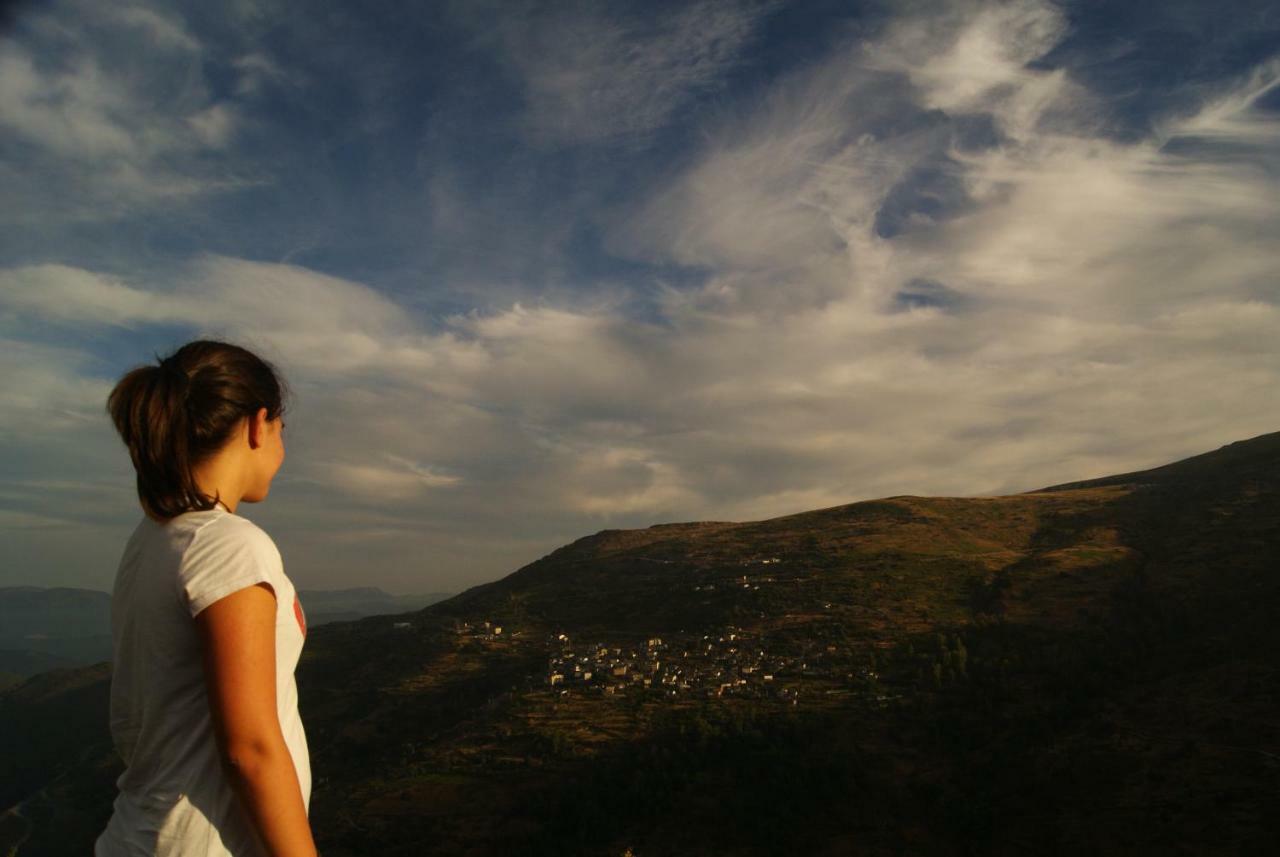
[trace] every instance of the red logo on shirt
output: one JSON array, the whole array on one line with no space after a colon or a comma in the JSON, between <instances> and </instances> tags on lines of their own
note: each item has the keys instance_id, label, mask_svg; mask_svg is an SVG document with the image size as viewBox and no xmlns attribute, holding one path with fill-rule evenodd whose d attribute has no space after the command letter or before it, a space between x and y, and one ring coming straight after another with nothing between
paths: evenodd
<instances>
[{"instance_id":1,"label":"red logo on shirt","mask_svg":"<svg viewBox=\"0 0 1280 857\"><path fill-rule=\"evenodd\" d=\"M295 616L302 634L305 638L307 632L305 616L299 599L296 592L293 605Z\"/></svg>"}]
</instances>

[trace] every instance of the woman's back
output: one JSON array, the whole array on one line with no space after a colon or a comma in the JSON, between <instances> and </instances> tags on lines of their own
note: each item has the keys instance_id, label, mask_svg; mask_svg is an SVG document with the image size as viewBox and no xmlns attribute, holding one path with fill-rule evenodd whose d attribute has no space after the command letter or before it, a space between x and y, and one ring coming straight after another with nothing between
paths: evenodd
<instances>
[{"instance_id":1,"label":"woman's back","mask_svg":"<svg viewBox=\"0 0 1280 857\"><path fill-rule=\"evenodd\" d=\"M284 416L287 389L273 366L241 346L202 338L188 343L157 363L129 369L108 395L107 410L134 466L139 501L146 515L130 537L117 571L112 603L113 661L110 726L117 749L126 764L110 821L95 845L95 857L166 855L189 857L316 857L309 821L310 767L293 674L305 637L305 619L273 541L259 528L234 514L238 504L264 502L285 457Z\"/></svg>"},{"instance_id":2,"label":"woman's back","mask_svg":"<svg viewBox=\"0 0 1280 857\"><path fill-rule=\"evenodd\" d=\"M275 647L276 697L280 725L296 770L304 804L309 804L311 780L305 732L298 714L294 672L305 638L305 622L293 585L284 572L279 552L268 535L253 523L218 506L209 510L186 512L162 523L144 516L126 545L113 588L112 621L114 660L111 693L111 732L116 747L127 767L119 779L113 817L94 849L98 857L121 855L254 855L262 852L260 841L228 780L215 739L200 638L194 617L216 600L257 583L269 584L276 597Z\"/></svg>"}]
</instances>

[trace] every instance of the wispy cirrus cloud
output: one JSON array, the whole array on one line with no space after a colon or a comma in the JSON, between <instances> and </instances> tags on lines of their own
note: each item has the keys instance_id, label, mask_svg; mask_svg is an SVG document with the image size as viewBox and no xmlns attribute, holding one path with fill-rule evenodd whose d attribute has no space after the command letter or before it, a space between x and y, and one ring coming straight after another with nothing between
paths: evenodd
<instances>
[{"instance_id":1,"label":"wispy cirrus cloud","mask_svg":"<svg viewBox=\"0 0 1280 857\"><path fill-rule=\"evenodd\" d=\"M240 104L221 95L204 68L213 58L180 17L167 10L140 4L101 4L62 0L30 11L21 18L21 36L0 41L0 127L8 138L0 149L0 190L25 204L6 207L5 220L16 223L50 223L120 219L153 206L185 201L208 193L242 189L264 181L264 177L234 167L226 156L244 121ZM246 69L245 79L262 74L261 69ZM147 54L146 64L136 62L140 50Z\"/></svg>"},{"instance_id":2,"label":"wispy cirrus cloud","mask_svg":"<svg viewBox=\"0 0 1280 857\"><path fill-rule=\"evenodd\" d=\"M417 498L424 490L457 484L461 477L437 472L433 469L395 455L385 455L386 465L333 463L331 469L336 485L346 491L380 503L390 501L400 501Z\"/></svg>"},{"instance_id":3,"label":"wispy cirrus cloud","mask_svg":"<svg viewBox=\"0 0 1280 857\"><path fill-rule=\"evenodd\" d=\"M1267 54L1198 83L1168 110L1150 109L1118 134L1114 93L1082 68L1078 9L1031 0L908 5L758 84L746 98L726 84L773 20L759 6L664 7L652 24L600 11L529 7L502 23L486 47L500 46L516 87L497 115L493 161L469 161L446 141L459 103L439 97L419 173L395 174L406 195L421 178L423 221L393 217L393 234L455 260L462 252L507 264L391 268L372 250L365 274L343 273L323 251L255 254L235 248L105 265L54 257L0 269L0 321L13 341L42 340L2 382L13 460L120 485L127 506L128 467L106 425L88 420L123 359L201 332L244 341L281 365L299 393L276 502L260 512L316 579L340 583L349 564L377 565L387 585L413 589L421 554L461 584L495 576L587 530L672 520L761 518L884 495L1002 493L1150 466L1275 429L1280 309L1275 241L1280 221L1275 59ZM247 95L290 84L294 73L266 55L236 71ZM30 499L9 507L55 519L69 498L23 471ZM655 166L636 153L673 126L695 143ZM607 189L554 191L583 155ZM356 134L343 142L363 171L382 163ZM431 309L440 290L461 289L475 304ZM615 157L642 179L628 184L601 164ZM219 124L209 118L204 145L216 145ZM725 103L703 111L708 93L722 93ZM571 254L590 255L592 265L567 266Z\"/></svg>"},{"instance_id":4,"label":"wispy cirrus cloud","mask_svg":"<svg viewBox=\"0 0 1280 857\"><path fill-rule=\"evenodd\" d=\"M723 85L722 78L738 64L760 21L777 4L700 2L630 11L584 3L518 10L505 5L493 30L483 35L521 77L527 101L522 124L533 140L544 145L610 142L643 142L696 98Z\"/></svg>"}]
</instances>

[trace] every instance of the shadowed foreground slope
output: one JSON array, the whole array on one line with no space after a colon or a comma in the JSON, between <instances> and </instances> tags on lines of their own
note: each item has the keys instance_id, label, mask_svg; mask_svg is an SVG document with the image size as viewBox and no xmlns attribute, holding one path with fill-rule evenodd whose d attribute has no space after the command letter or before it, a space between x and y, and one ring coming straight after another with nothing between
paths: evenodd
<instances>
[{"instance_id":1,"label":"shadowed foreground slope","mask_svg":"<svg viewBox=\"0 0 1280 857\"><path fill-rule=\"evenodd\" d=\"M807 854L1249 853L1280 837L1280 614L1280 437L1277 432L1148 471L1065 484L1011 496L966 498L893 497L753 522L702 522L600 532L569 544L509 575L410 616L372 618L313 630L298 677L316 777L311 816L325 855L502 854ZM41 726L101 704L91 675L73 671L55 679L37 676L0 697L4 806L20 802L31 835L19 854L85 853L88 832L105 821L111 799L105 707L68 741L47 741Z\"/></svg>"}]
</instances>

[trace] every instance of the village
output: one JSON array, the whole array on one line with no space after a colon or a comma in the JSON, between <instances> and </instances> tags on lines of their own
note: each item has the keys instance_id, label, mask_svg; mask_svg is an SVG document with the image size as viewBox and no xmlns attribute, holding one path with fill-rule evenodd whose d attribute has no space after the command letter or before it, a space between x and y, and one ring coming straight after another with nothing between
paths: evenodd
<instances>
[{"instance_id":1,"label":"village","mask_svg":"<svg viewBox=\"0 0 1280 857\"><path fill-rule=\"evenodd\" d=\"M732 624L712 632L645 637L625 643L604 640L580 641L563 632L547 634L542 641L548 652L546 671L540 676L529 676L530 689L542 688L558 695L581 694L608 696L638 693L668 697L736 697L778 700L797 704L802 693L827 696L857 693L881 702L891 698L882 693L873 659L856 658L833 643L821 640L794 651L770 651L772 645ZM460 623L457 633L490 641L510 640L523 635L489 621Z\"/></svg>"},{"instance_id":2,"label":"village","mask_svg":"<svg viewBox=\"0 0 1280 857\"><path fill-rule=\"evenodd\" d=\"M800 691L790 679L810 672L808 663L796 657L772 656L732 625L720 632L672 638L650 637L631 645L611 645L600 640L585 645L562 633L548 637L549 655L544 683L564 695L572 692L610 695L630 692L634 689L649 689L670 697L685 695L767 697L794 701Z\"/></svg>"},{"instance_id":3,"label":"village","mask_svg":"<svg viewBox=\"0 0 1280 857\"><path fill-rule=\"evenodd\" d=\"M803 695L809 701L854 695L882 705L892 698L881 686L874 655L865 646L856 647L821 622L809 624L800 639L752 633L734 624L688 632L619 636L614 633L580 639L566 630L546 631L500 624L490 618L455 621L455 633L464 638L482 641L487 645L536 645L546 648L546 670L527 677L526 690L547 692L561 698L572 695L610 697L639 695L672 699L740 697L798 704ZM781 582L775 575L754 575L718 581L720 588L758 590L762 586ZM775 556L745 561L743 565L774 565L783 561ZM694 592L715 592L718 584L706 581L690 586ZM397 622L397 627L409 628L408 622Z\"/></svg>"}]
</instances>

